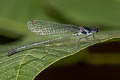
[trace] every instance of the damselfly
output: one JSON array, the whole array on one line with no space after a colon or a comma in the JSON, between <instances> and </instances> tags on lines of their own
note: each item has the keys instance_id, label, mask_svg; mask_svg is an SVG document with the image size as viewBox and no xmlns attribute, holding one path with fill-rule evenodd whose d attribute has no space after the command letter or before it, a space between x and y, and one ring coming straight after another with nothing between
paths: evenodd
<instances>
[{"instance_id":1,"label":"damselfly","mask_svg":"<svg viewBox=\"0 0 120 80\"><path fill-rule=\"evenodd\" d=\"M13 50L8 51L8 56L9 56L18 52L22 51L26 49L28 49L34 46L43 45L41 44L49 43L54 41L63 39L69 37L74 36L78 36L82 34L86 34L85 35L84 37L80 37L78 41L78 48L80 45L80 40L84 38L88 41L89 41L88 38L88 37L92 35L95 40L94 32L95 33L99 32L98 31L98 27L94 26L93 28L89 28L84 26L78 26L67 24L63 24L52 22L40 20L31 20L33 21L28 21L27 24L27 26L30 31L35 33L39 35L45 35L43 36L47 35L51 35L56 34L56 35L63 34L68 32L72 32L73 33L66 36L53 39L44 41L31 44L16 48L12 49Z\"/></svg>"}]
</instances>

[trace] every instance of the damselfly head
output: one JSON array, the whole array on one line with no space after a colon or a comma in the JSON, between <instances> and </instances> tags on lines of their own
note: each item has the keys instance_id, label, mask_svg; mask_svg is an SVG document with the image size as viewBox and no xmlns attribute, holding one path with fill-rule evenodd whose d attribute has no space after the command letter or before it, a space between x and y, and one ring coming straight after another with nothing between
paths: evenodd
<instances>
[{"instance_id":1,"label":"damselfly head","mask_svg":"<svg viewBox=\"0 0 120 80\"><path fill-rule=\"evenodd\" d=\"M93 31L97 33L99 31L99 27L95 26L93 27Z\"/></svg>"}]
</instances>

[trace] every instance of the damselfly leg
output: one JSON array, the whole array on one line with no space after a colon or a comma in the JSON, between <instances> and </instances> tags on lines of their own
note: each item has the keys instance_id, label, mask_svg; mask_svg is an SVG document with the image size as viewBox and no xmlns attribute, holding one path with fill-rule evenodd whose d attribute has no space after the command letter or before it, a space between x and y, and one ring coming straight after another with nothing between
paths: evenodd
<instances>
[{"instance_id":1,"label":"damselfly leg","mask_svg":"<svg viewBox=\"0 0 120 80\"><path fill-rule=\"evenodd\" d=\"M78 41L78 48L80 48L81 42L80 44L80 40L85 39L89 42L92 42L87 38L93 34L90 34L84 37L79 38Z\"/></svg>"}]
</instances>

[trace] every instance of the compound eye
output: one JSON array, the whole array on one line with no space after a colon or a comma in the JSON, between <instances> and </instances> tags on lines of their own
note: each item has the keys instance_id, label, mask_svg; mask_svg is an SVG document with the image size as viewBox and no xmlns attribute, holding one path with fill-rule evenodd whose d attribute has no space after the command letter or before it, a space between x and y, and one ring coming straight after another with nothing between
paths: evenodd
<instances>
[{"instance_id":1,"label":"compound eye","mask_svg":"<svg viewBox=\"0 0 120 80\"><path fill-rule=\"evenodd\" d=\"M99 30L97 26L96 28L96 32L100 31Z\"/></svg>"},{"instance_id":2,"label":"compound eye","mask_svg":"<svg viewBox=\"0 0 120 80\"><path fill-rule=\"evenodd\" d=\"M99 28L95 26L94 29L95 32L97 33L99 30Z\"/></svg>"}]
</instances>

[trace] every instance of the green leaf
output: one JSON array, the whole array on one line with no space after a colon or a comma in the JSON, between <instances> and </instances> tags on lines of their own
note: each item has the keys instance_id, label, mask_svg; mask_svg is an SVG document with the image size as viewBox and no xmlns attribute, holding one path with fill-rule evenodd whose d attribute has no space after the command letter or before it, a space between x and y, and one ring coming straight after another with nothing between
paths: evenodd
<instances>
[{"instance_id":1,"label":"green leaf","mask_svg":"<svg viewBox=\"0 0 120 80\"><path fill-rule=\"evenodd\" d=\"M13 45L7 46L1 46L0 57L1 57L0 60L0 70L1 68L0 75L0 79L5 80L11 79L15 79L26 80L24 79L30 80L34 78L35 78L36 75L52 64L59 60L63 58L74 54L79 51L77 48L77 43L78 37L71 37L71 38L63 40L62 42L62 40L49 43L49 46L48 44L39 46L33 49L31 49L17 53L14 55L8 57L7 54L8 54L8 50L12 49L11 48L11 47L15 48L16 46L11 46ZM85 42L85 40L81 41L81 47L80 51L81 50L89 46L100 42L104 40L106 39L104 39L102 40L96 40L92 42ZM23 42L22 45L24 44L28 44L28 42ZM33 38L38 38L35 36L33 36L28 39L35 37ZM4 76L4 75L8 75L9 76Z\"/></svg>"}]
</instances>

